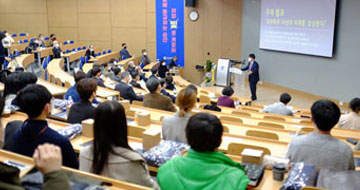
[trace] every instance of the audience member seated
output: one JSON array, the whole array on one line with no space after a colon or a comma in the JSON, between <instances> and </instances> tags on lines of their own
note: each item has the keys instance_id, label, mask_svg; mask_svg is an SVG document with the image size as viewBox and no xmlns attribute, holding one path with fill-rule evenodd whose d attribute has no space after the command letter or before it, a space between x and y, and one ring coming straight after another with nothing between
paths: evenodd
<instances>
[{"instance_id":1,"label":"audience member seated","mask_svg":"<svg viewBox=\"0 0 360 190\"><path fill-rule=\"evenodd\" d=\"M54 41L58 40L57 39L55 34L51 34L50 37L51 42L51 46L53 46Z\"/></svg>"},{"instance_id":2,"label":"audience member seated","mask_svg":"<svg viewBox=\"0 0 360 190\"><path fill-rule=\"evenodd\" d=\"M176 88L174 84L174 81L173 76L169 75L168 76L167 75L165 79L166 85L166 89L168 90L172 90L172 91L176 90Z\"/></svg>"},{"instance_id":3,"label":"audience member seated","mask_svg":"<svg viewBox=\"0 0 360 190\"><path fill-rule=\"evenodd\" d=\"M340 109L336 104L328 100L319 100L313 104L311 108L312 120L315 124L314 131L308 134L294 137L289 146L286 156L292 162L302 162L324 168L336 170L340 171L353 170L355 169L352 149L345 142L335 139L331 134L332 128L338 123L340 116Z\"/></svg>"},{"instance_id":4,"label":"audience member seated","mask_svg":"<svg viewBox=\"0 0 360 190\"><path fill-rule=\"evenodd\" d=\"M39 40L39 47L44 48L46 48L45 39L44 35L43 34L39 34L38 38Z\"/></svg>"},{"instance_id":5,"label":"audience member seated","mask_svg":"<svg viewBox=\"0 0 360 190\"><path fill-rule=\"evenodd\" d=\"M31 157L34 153L35 149L40 145L47 143L53 144L59 146L61 149L63 160L63 165L69 167L77 169L78 167L78 162L77 157L71 144L67 138L61 135L49 127L46 118L50 115L51 109L51 103L52 96L48 90L43 86L34 84L30 84L20 91L16 99L17 99L21 110L28 115L28 119L24 121L23 126L17 130L13 137L13 144L10 150L16 153Z\"/></svg>"},{"instance_id":6,"label":"audience member seated","mask_svg":"<svg viewBox=\"0 0 360 190\"><path fill-rule=\"evenodd\" d=\"M97 83L97 85L102 87L106 87L101 77L102 73L101 69L97 67L92 69L93 78Z\"/></svg>"},{"instance_id":7,"label":"audience member seated","mask_svg":"<svg viewBox=\"0 0 360 190\"><path fill-rule=\"evenodd\" d=\"M158 76L163 79L165 78L169 70L166 65L166 63L163 59L160 63L159 67L158 68Z\"/></svg>"},{"instance_id":8,"label":"audience member seated","mask_svg":"<svg viewBox=\"0 0 360 190\"><path fill-rule=\"evenodd\" d=\"M156 109L167 111L176 112L176 109L174 105L173 104L172 100L168 97L161 94L160 95L161 90L160 81L157 79L152 78L147 80L146 85L150 93L149 93L144 96L143 106Z\"/></svg>"},{"instance_id":9,"label":"audience member seated","mask_svg":"<svg viewBox=\"0 0 360 190\"><path fill-rule=\"evenodd\" d=\"M134 87L135 88L137 88L142 89L141 85L137 82L140 81L140 77L138 71L135 71L131 73L130 72L132 80L130 81L130 85Z\"/></svg>"},{"instance_id":10,"label":"audience member seated","mask_svg":"<svg viewBox=\"0 0 360 190\"><path fill-rule=\"evenodd\" d=\"M57 146L48 144L39 145L35 151L33 156L36 168L43 174L43 179L40 179L43 181L42 190L71 190L69 183L67 175L64 171L61 171L62 159L61 153L61 149ZM0 189L10 189L14 190L18 189L20 190L24 189L24 185L23 187L21 181L19 174L19 170L15 167L0 163L0 167L1 175L6 177L2 178L0 184Z\"/></svg>"},{"instance_id":11,"label":"audience member seated","mask_svg":"<svg viewBox=\"0 0 360 190\"><path fill-rule=\"evenodd\" d=\"M15 72L7 76L4 89L4 92L3 96L5 97L5 107L9 107L11 105L18 106L17 102L16 102L15 98L18 92L29 84L35 84L37 81L37 77L32 73L19 72Z\"/></svg>"},{"instance_id":12,"label":"audience member seated","mask_svg":"<svg viewBox=\"0 0 360 190\"><path fill-rule=\"evenodd\" d=\"M339 126L340 128L356 130L360 130L360 114L359 116L360 108L360 98L354 98L350 103L350 109L351 109L350 113L347 114L340 117Z\"/></svg>"},{"instance_id":13,"label":"audience member seated","mask_svg":"<svg viewBox=\"0 0 360 190\"><path fill-rule=\"evenodd\" d=\"M128 71L130 73L134 72L135 70L136 72L136 67L134 62L133 61L129 61L128 64L127 72Z\"/></svg>"},{"instance_id":14,"label":"audience member seated","mask_svg":"<svg viewBox=\"0 0 360 190\"><path fill-rule=\"evenodd\" d=\"M287 93L282 93L280 97L280 102L275 103L271 105L265 107L263 111L265 113L269 113L282 115L293 116L293 111L289 108L287 106L288 104L291 100L291 96Z\"/></svg>"},{"instance_id":15,"label":"audience member seated","mask_svg":"<svg viewBox=\"0 0 360 190\"><path fill-rule=\"evenodd\" d=\"M228 86L226 87L222 90L222 95L224 96L219 97L217 102L217 106L221 106L226 107L234 108L236 107L235 104L234 100L230 97L234 94L234 91L232 87Z\"/></svg>"},{"instance_id":16,"label":"audience member seated","mask_svg":"<svg viewBox=\"0 0 360 190\"><path fill-rule=\"evenodd\" d=\"M157 177L158 183L162 190L183 189L215 189L238 190L246 190L249 181L242 166L238 163L233 161L222 153L215 150L221 145L223 130L223 126L217 117L213 115L204 113L200 113L191 117L186 127L186 135L187 141L191 148L187 153L187 155L174 158L170 160L160 167Z\"/></svg>"},{"instance_id":17,"label":"audience member seated","mask_svg":"<svg viewBox=\"0 0 360 190\"><path fill-rule=\"evenodd\" d=\"M121 82L121 78L120 73L121 75L121 69L119 68L115 68L113 69L114 75L114 76L112 80L113 80L117 82Z\"/></svg>"},{"instance_id":18,"label":"audience member seated","mask_svg":"<svg viewBox=\"0 0 360 190\"><path fill-rule=\"evenodd\" d=\"M179 110L176 114L172 116L165 116L162 122L162 135L164 140L170 140L180 142L187 143L185 131L186 126L190 117L191 117L191 111L195 106L197 101L197 97L196 93L193 89L189 88L185 88L180 91L177 96L176 100L176 104L179 108Z\"/></svg>"},{"instance_id":19,"label":"audience member seated","mask_svg":"<svg viewBox=\"0 0 360 190\"><path fill-rule=\"evenodd\" d=\"M158 79L156 75L158 71L158 70L157 66L153 66L155 67L152 67L151 72L151 74L148 79Z\"/></svg>"},{"instance_id":20,"label":"audience member seated","mask_svg":"<svg viewBox=\"0 0 360 190\"><path fill-rule=\"evenodd\" d=\"M168 92L167 93L165 86L166 88L166 84L164 79L160 79L160 83L161 89L160 93L163 95L168 97L172 99L170 100L174 101L172 102L175 103L176 97L172 95Z\"/></svg>"},{"instance_id":21,"label":"audience member seated","mask_svg":"<svg viewBox=\"0 0 360 190\"><path fill-rule=\"evenodd\" d=\"M104 63L103 65L104 69L103 72L103 76L110 79L113 79L115 75L114 76L114 72L113 72L110 64L108 63Z\"/></svg>"},{"instance_id":22,"label":"audience member seated","mask_svg":"<svg viewBox=\"0 0 360 190\"><path fill-rule=\"evenodd\" d=\"M55 58L61 58L62 52L62 50L61 49L58 41L54 41L53 44L53 48L52 50L54 59Z\"/></svg>"},{"instance_id":23,"label":"audience member seated","mask_svg":"<svg viewBox=\"0 0 360 190\"><path fill-rule=\"evenodd\" d=\"M87 50L85 54L85 58L86 56L89 61L91 58L95 58L96 57L93 45L89 45Z\"/></svg>"},{"instance_id":24,"label":"audience member seated","mask_svg":"<svg viewBox=\"0 0 360 190\"><path fill-rule=\"evenodd\" d=\"M77 87L78 82L82 79L86 78L86 74L82 71L78 71L74 76L75 84L67 90L67 91L64 97L65 100L70 100L71 98L73 102L76 103L80 101L80 96L76 89Z\"/></svg>"},{"instance_id":25,"label":"audience member seated","mask_svg":"<svg viewBox=\"0 0 360 190\"><path fill-rule=\"evenodd\" d=\"M119 91L120 92L120 96L125 99L130 101L131 102L134 100L139 101L143 101L143 96L138 96L135 92L133 88L128 84L130 80L130 75L128 72L125 72L121 73L121 82L115 86L115 90Z\"/></svg>"},{"instance_id":26,"label":"audience member seated","mask_svg":"<svg viewBox=\"0 0 360 190\"><path fill-rule=\"evenodd\" d=\"M120 52L120 56L121 60L124 60L132 57L128 51L127 49L127 45L128 44L124 43L122 45L122 50Z\"/></svg>"},{"instance_id":27,"label":"audience member seated","mask_svg":"<svg viewBox=\"0 0 360 190\"><path fill-rule=\"evenodd\" d=\"M196 86L193 84L191 84L186 87L189 88L193 89L196 93L197 94L198 94L198 90Z\"/></svg>"},{"instance_id":28,"label":"audience member seated","mask_svg":"<svg viewBox=\"0 0 360 190\"><path fill-rule=\"evenodd\" d=\"M77 85L76 89L79 94L80 98L80 101L72 105L70 109L67 121L72 124L76 123L80 123L84 120L91 118L94 118L94 112L95 108L93 106L91 102L93 101L96 96L97 85L96 81L92 79L84 78L79 81Z\"/></svg>"},{"instance_id":29,"label":"audience member seated","mask_svg":"<svg viewBox=\"0 0 360 190\"><path fill-rule=\"evenodd\" d=\"M142 68L151 63L151 61L149 57L148 56L147 51L148 50L144 49L142 51L142 56L140 58L140 64Z\"/></svg>"},{"instance_id":30,"label":"audience member seated","mask_svg":"<svg viewBox=\"0 0 360 190\"><path fill-rule=\"evenodd\" d=\"M93 63L92 67L93 68L89 70L86 74L86 78L92 78L93 76L93 70L96 68L101 68L101 65L98 63Z\"/></svg>"},{"instance_id":31,"label":"audience member seated","mask_svg":"<svg viewBox=\"0 0 360 190\"><path fill-rule=\"evenodd\" d=\"M131 149L128 142L127 120L123 106L115 101L108 101L101 104L95 109L94 136L93 143L82 150L80 154L80 170L93 173L115 179L153 188L157 188L156 183L151 179L144 160L137 152Z\"/></svg>"},{"instance_id":32,"label":"audience member seated","mask_svg":"<svg viewBox=\"0 0 360 190\"><path fill-rule=\"evenodd\" d=\"M178 59L177 55L176 57L175 55L172 60L169 62L168 67L169 69L173 69L174 67L178 67L177 63Z\"/></svg>"},{"instance_id":33,"label":"audience member seated","mask_svg":"<svg viewBox=\"0 0 360 190\"><path fill-rule=\"evenodd\" d=\"M40 46L40 42L41 43L39 39L40 38L35 37L34 40L30 41L28 48L32 50L33 51L35 51L39 50Z\"/></svg>"}]
</instances>

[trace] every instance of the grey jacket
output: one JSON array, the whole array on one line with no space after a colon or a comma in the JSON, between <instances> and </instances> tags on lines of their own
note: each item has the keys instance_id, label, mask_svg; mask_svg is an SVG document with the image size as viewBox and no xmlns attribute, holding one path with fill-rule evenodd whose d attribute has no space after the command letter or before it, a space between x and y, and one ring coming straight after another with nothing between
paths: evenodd
<instances>
[{"instance_id":1,"label":"grey jacket","mask_svg":"<svg viewBox=\"0 0 360 190\"><path fill-rule=\"evenodd\" d=\"M186 113L185 117L179 117L179 113L178 111L175 115L171 116L167 116L163 119L162 124L162 131L163 139L166 140L170 140L180 142L187 143L187 141L185 131L186 126L188 121L191 116L189 113Z\"/></svg>"},{"instance_id":2,"label":"grey jacket","mask_svg":"<svg viewBox=\"0 0 360 190\"><path fill-rule=\"evenodd\" d=\"M287 107L286 106L286 105L280 102L279 103L275 103L266 107L265 108L263 111L265 113L279 114L282 115L293 116L293 113L291 109Z\"/></svg>"},{"instance_id":3,"label":"grey jacket","mask_svg":"<svg viewBox=\"0 0 360 190\"><path fill-rule=\"evenodd\" d=\"M116 155L110 153L108 160L107 166L105 166L103 172L100 174L103 176L140 185L157 189L158 187L156 183L151 178L148 170L143 159L139 154L134 151L125 148L119 147L114 147L114 152L115 150ZM80 151L80 171L91 172L92 163L93 155L92 151L93 147L92 145L85 148Z\"/></svg>"}]
</instances>

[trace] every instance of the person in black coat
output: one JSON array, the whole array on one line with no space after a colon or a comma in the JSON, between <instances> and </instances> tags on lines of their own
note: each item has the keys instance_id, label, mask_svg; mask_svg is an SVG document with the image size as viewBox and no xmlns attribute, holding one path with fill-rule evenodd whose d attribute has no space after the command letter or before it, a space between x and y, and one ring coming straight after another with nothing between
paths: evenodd
<instances>
[{"instance_id":1,"label":"person in black coat","mask_svg":"<svg viewBox=\"0 0 360 190\"><path fill-rule=\"evenodd\" d=\"M130 75L128 72L124 72L122 73L121 74L121 82L115 86L115 90L119 91L120 92L120 96L125 99L130 101L131 103L133 100L142 101L143 101L143 96L138 96L135 92L132 86L131 87L128 83L130 79Z\"/></svg>"},{"instance_id":2,"label":"person in black coat","mask_svg":"<svg viewBox=\"0 0 360 190\"><path fill-rule=\"evenodd\" d=\"M91 58L95 58L96 57L93 45L89 45L89 46L85 54L85 57L89 58L87 59L90 60Z\"/></svg>"},{"instance_id":3,"label":"person in black coat","mask_svg":"<svg viewBox=\"0 0 360 190\"><path fill-rule=\"evenodd\" d=\"M165 78L167 73L169 70L166 65L166 63L163 59L160 63L159 67L158 68L158 76L163 79Z\"/></svg>"},{"instance_id":4,"label":"person in black coat","mask_svg":"<svg viewBox=\"0 0 360 190\"><path fill-rule=\"evenodd\" d=\"M135 71L131 73L130 72L132 79L130 82L130 85L136 88L142 89L141 85L136 81L139 81L140 80L140 76L138 71Z\"/></svg>"},{"instance_id":5,"label":"person in black coat","mask_svg":"<svg viewBox=\"0 0 360 190\"><path fill-rule=\"evenodd\" d=\"M168 65L168 69L172 69L174 67L178 67L177 63L178 59L178 57L176 56L174 56L173 59L172 58Z\"/></svg>"},{"instance_id":6,"label":"person in black coat","mask_svg":"<svg viewBox=\"0 0 360 190\"><path fill-rule=\"evenodd\" d=\"M164 79L161 79L160 82L161 89L160 93L164 95L170 97L173 102L174 103L175 103L176 97L167 92L165 87L166 85L166 83Z\"/></svg>"},{"instance_id":7,"label":"person in black coat","mask_svg":"<svg viewBox=\"0 0 360 190\"><path fill-rule=\"evenodd\" d=\"M169 76L166 76L165 80L166 84L166 89L168 90L172 90L172 91L176 90L176 88L174 84L173 85L173 80L174 80L172 76L171 75L167 75Z\"/></svg>"},{"instance_id":8,"label":"person in black coat","mask_svg":"<svg viewBox=\"0 0 360 190\"><path fill-rule=\"evenodd\" d=\"M76 103L71 106L67 122L74 124L75 123L80 123L84 120L91 118L94 118L94 113L95 107L93 107L91 103L96 96L97 84L95 80L87 78L85 78L80 80L77 84L77 92L79 93L80 97L80 102Z\"/></svg>"},{"instance_id":9,"label":"person in black coat","mask_svg":"<svg viewBox=\"0 0 360 190\"><path fill-rule=\"evenodd\" d=\"M249 73L249 79L251 94L251 98L253 101L257 100L256 90L257 88L257 84L260 79L259 74L259 65L255 60L255 54L250 54L248 60L249 63L248 66L240 70L247 71L248 69Z\"/></svg>"},{"instance_id":10,"label":"person in black coat","mask_svg":"<svg viewBox=\"0 0 360 190\"><path fill-rule=\"evenodd\" d=\"M61 58L62 52L62 51L58 42L59 41L54 41L53 46L52 53L53 51L53 57L56 58Z\"/></svg>"}]
</instances>

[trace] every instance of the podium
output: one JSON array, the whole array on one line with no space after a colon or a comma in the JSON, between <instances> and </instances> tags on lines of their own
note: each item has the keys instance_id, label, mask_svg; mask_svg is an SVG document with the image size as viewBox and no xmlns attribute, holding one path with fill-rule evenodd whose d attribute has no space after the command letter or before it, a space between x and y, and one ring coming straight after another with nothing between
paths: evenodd
<instances>
[{"instance_id":1,"label":"podium","mask_svg":"<svg viewBox=\"0 0 360 190\"><path fill-rule=\"evenodd\" d=\"M231 86L235 82L237 86L240 86L242 90L243 89L245 88L245 83L247 74L248 73L243 71L239 68L235 67L235 61L228 59L219 59L218 61L216 73L216 80L215 85L218 86L223 86L223 87L227 86Z\"/></svg>"}]
</instances>

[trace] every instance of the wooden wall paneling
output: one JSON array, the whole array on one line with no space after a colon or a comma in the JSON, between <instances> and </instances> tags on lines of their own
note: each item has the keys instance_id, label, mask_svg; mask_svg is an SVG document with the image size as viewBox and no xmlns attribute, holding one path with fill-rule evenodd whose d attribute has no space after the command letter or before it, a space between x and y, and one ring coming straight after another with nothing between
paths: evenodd
<instances>
[{"instance_id":1,"label":"wooden wall paneling","mask_svg":"<svg viewBox=\"0 0 360 190\"><path fill-rule=\"evenodd\" d=\"M146 15L145 4L145 0L111 0L111 17L112 25L113 27L132 28L145 28L146 26Z\"/></svg>"},{"instance_id":2,"label":"wooden wall paneling","mask_svg":"<svg viewBox=\"0 0 360 190\"><path fill-rule=\"evenodd\" d=\"M125 42L127 43L129 52L133 55L137 56L141 55L141 50L146 47L146 32L145 28L113 28L112 31L113 49L115 50L119 50L121 49L121 45L124 41Z\"/></svg>"},{"instance_id":3,"label":"wooden wall paneling","mask_svg":"<svg viewBox=\"0 0 360 190\"><path fill-rule=\"evenodd\" d=\"M78 6L78 12L81 13L109 13L110 11L110 0L77 0Z\"/></svg>"},{"instance_id":4,"label":"wooden wall paneling","mask_svg":"<svg viewBox=\"0 0 360 190\"><path fill-rule=\"evenodd\" d=\"M111 41L111 31L110 18L110 14L97 13L91 14L85 13L83 13L78 15L79 19L79 39L82 40L107 41Z\"/></svg>"},{"instance_id":5,"label":"wooden wall paneling","mask_svg":"<svg viewBox=\"0 0 360 190\"><path fill-rule=\"evenodd\" d=\"M71 0L47 0L47 9L49 27L76 27L78 26L77 11L77 1Z\"/></svg>"}]
</instances>

